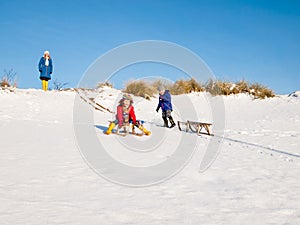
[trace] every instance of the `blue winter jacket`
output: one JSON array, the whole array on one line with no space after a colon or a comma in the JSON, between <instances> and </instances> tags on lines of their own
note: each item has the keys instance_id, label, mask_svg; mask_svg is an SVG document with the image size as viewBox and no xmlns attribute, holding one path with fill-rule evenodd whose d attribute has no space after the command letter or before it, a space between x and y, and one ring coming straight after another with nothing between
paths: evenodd
<instances>
[{"instance_id":1,"label":"blue winter jacket","mask_svg":"<svg viewBox=\"0 0 300 225\"><path fill-rule=\"evenodd\" d=\"M41 80L45 79L46 80L50 80L51 78L51 76L53 69L52 59L50 57L49 61L49 65L47 66L45 65L46 59L43 57L42 56L39 62L38 67L40 74L40 78Z\"/></svg>"},{"instance_id":2,"label":"blue winter jacket","mask_svg":"<svg viewBox=\"0 0 300 225\"><path fill-rule=\"evenodd\" d=\"M159 95L159 102L157 107L157 111L160 107L164 113L166 111L168 110L172 110L170 111L174 110L172 109L171 96L169 92L169 90L165 90L165 93L163 95Z\"/></svg>"}]
</instances>

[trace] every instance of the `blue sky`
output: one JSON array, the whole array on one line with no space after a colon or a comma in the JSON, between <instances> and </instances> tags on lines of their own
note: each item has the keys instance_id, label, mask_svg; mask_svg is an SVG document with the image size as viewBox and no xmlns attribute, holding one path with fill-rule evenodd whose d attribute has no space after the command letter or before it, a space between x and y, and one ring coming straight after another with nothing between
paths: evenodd
<instances>
[{"instance_id":1,"label":"blue sky","mask_svg":"<svg viewBox=\"0 0 300 225\"><path fill-rule=\"evenodd\" d=\"M0 72L13 68L17 73L18 87L23 88L40 88L41 84L37 68L37 64L44 50L49 50L54 62L54 69L53 78L61 82L68 82L69 87L76 86L89 65L106 52L120 45L131 42L143 40L160 40L173 42L189 49L201 57L211 69L218 79L233 81L243 79L253 82L259 82L271 88L278 94L286 94L300 89L300 1L255 1L213 0L209 1L143 0L118 0L86 0L18 1L14 0L6 1L1 0L0 5ZM126 81L124 77L113 81L115 86L120 87ZM137 74L128 75L128 80L139 78ZM151 70L145 73L151 76ZM178 73L173 79L178 79Z\"/></svg>"}]
</instances>

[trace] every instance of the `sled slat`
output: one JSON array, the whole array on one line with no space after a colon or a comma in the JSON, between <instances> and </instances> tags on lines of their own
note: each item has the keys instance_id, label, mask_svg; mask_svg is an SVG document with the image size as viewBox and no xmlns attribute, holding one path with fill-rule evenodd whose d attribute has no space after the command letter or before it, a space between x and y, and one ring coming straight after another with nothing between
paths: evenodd
<instances>
[{"instance_id":1,"label":"sled slat","mask_svg":"<svg viewBox=\"0 0 300 225\"><path fill-rule=\"evenodd\" d=\"M188 132L190 130L200 136L201 134L212 135L210 131L210 126L212 125L211 123L207 123L191 121L184 122L178 121L178 127L181 132L182 130L182 125L185 125L186 127L186 132ZM204 130L207 132L202 132L202 130Z\"/></svg>"}]
</instances>

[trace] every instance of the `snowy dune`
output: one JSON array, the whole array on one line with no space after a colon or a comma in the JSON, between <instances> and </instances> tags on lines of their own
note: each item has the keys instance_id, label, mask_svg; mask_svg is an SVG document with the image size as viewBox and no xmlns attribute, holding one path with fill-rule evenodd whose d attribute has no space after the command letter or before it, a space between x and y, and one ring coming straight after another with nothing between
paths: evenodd
<instances>
[{"instance_id":1,"label":"snowy dune","mask_svg":"<svg viewBox=\"0 0 300 225\"><path fill-rule=\"evenodd\" d=\"M0 169L0 225L21 224L39 225L44 224L170 224L283 224L300 224L300 96L298 91L293 94L262 100L254 100L245 95L228 96L223 98L225 109L225 122L224 139L217 135L197 137L197 147L190 161L177 175L164 182L155 185L139 188L115 184L99 176L86 162L75 138L73 120L73 111L75 92L68 91L62 92L18 89L13 92L0 90L0 128L1 146ZM151 165L165 160L172 156L173 150L179 144L178 140L195 134L181 132L176 128L168 131L161 127L162 122L160 113L155 112L157 101L156 97L149 101L134 97L136 114L153 133L151 137L138 137L132 136L120 137L129 143L145 143L163 131L162 142L158 144L157 149L147 154L136 154L116 148L119 139L114 136L105 136L103 131L113 117L110 112L93 110L93 128L98 140L111 150L110 154L115 160L136 166ZM192 93L187 96L196 110L197 118L188 118L212 123L212 113L204 93ZM203 174L198 171L206 147L212 139L219 141L221 150L212 164ZM93 96L98 103L114 111L120 91L104 87L100 94L89 93L85 96ZM172 96L175 107L174 120L186 120L182 114L182 96ZM88 107L93 107L82 101Z\"/></svg>"}]
</instances>

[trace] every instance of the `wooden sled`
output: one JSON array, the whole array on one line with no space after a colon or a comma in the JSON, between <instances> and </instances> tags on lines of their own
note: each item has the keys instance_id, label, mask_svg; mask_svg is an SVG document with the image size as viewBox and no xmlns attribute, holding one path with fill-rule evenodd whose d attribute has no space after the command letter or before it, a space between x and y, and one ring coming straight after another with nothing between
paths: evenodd
<instances>
[{"instance_id":1,"label":"wooden sled","mask_svg":"<svg viewBox=\"0 0 300 225\"><path fill-rule=\"evenodd\" d=\"M210 126L213 124L209 123L198 122L190 121L184 122L178 121L178 127L181 132L183 129L183 127L185 127L185 131L188 132L190 130L200 136L202 134L210 135L213 136L210 131ZM204 130L207 132L202 132L200 131Z\"/></svg>"}]
</instances>

